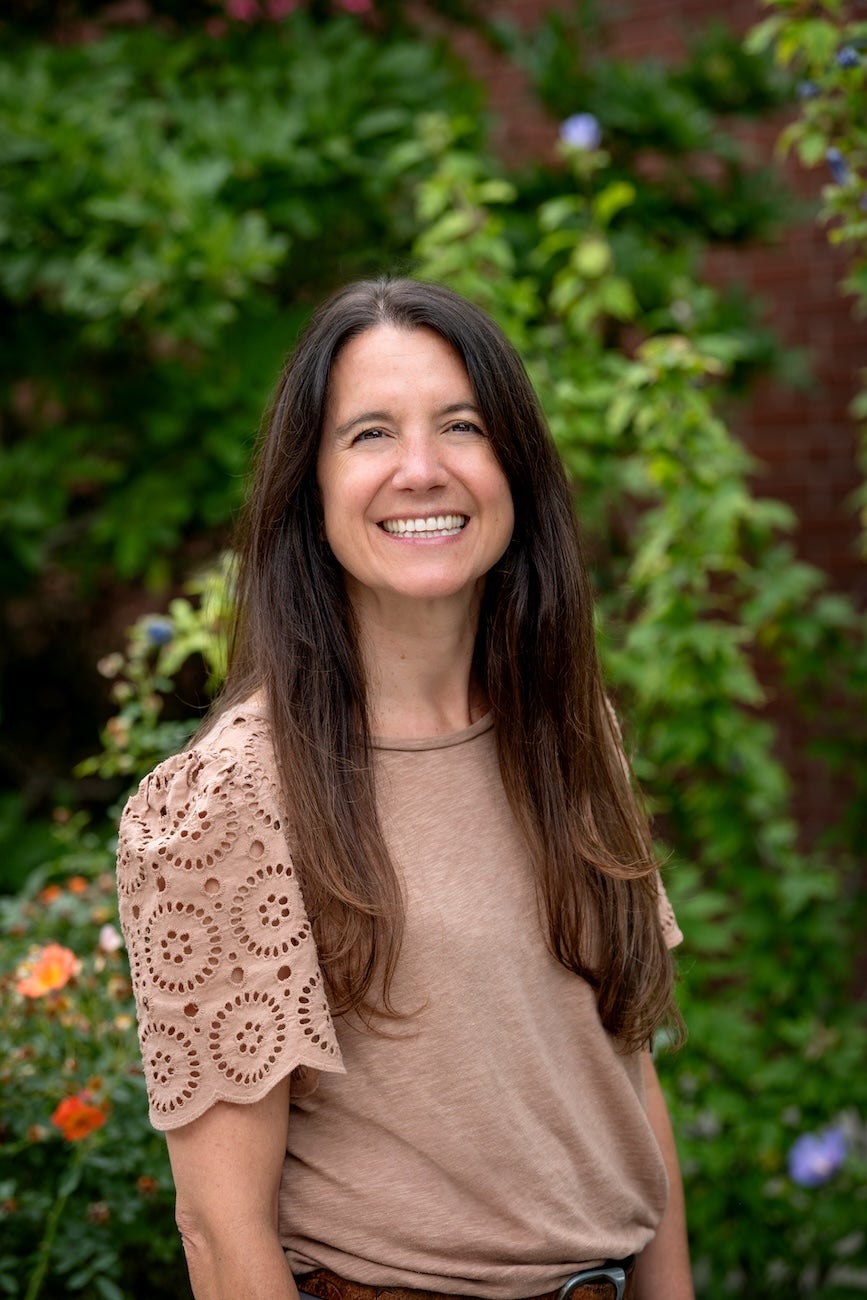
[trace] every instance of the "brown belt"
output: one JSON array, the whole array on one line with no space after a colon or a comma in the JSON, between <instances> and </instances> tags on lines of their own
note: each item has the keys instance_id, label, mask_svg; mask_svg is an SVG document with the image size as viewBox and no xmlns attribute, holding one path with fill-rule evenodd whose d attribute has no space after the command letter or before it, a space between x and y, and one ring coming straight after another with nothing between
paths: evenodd
<instances>
[{"instance_id":1,"label":"brown belt","mask_svg":"<svg viewBox=\"0 0 867 1300\"><path fill-rule=\"evenodd\" d=\"M368 1285L345 1279L324 1268L296 1278L299 1291L323 1300L462 1300L462 1297L412 1288ZM633 1300L635 1279L634 1258L586 1271L587 1278L572 1285L570 1280L564 1286L532 1300L556 1300L562 1296L564 1300ZM625 1289L621 1288L614 1280L598 1277L608 1267L619 1268L626 1274Z\"/></svg>"}]
</instances>

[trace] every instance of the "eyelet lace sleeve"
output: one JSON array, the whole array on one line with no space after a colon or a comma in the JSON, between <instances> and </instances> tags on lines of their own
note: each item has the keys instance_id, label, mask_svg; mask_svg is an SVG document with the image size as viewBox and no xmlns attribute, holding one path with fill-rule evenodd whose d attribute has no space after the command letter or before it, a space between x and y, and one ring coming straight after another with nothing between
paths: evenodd
<instances>
[{"instance_id":1,"label":"eyelet lace sleeve","mask_svg":"<svg viewBox=\"0 0 867 1300\"><path fill-rule=\"evenodd\" d=\"M667 947L671 950L682 943L684 938L677 921L675 913L662 883L661 878L657 877L659 899L658 903L659 915L663 937Z\"/></svg>"},{"instance_id":2,"label":"eyelet lace sleeve","mask_svg":"<svg viewBox=\"0 0 867 1300\"><path fill-rule=\"evenodd\" d=\"M274 783L261 764L247 765L229 748L214 754L193 750L166 761L146 778L126 806L120 825L118 864L120 916L129 956L152 1125L164 1131L192 1121L219 1100L248 1104L259 1099L296 1066L342 1072L340 1053L325 996L314 940L282 830Z\"/></svg>"}]
</instances>

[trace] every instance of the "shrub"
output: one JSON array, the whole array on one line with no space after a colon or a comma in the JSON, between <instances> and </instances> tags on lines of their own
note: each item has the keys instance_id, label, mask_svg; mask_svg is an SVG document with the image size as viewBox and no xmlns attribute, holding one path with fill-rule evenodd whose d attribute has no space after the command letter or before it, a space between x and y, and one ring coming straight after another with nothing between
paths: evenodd
<instances>
[{"instance_id":1,"label":"shrub","mask_svg":"<svg viewBox=\"0 0 867 1300\"><path fill-rule=\"evenodd\" d=\"M412 240L411 185L416 173L389 166L395 144L413 137L416 115L436 102L456 111L475 108L478 91L437 42L368 28L348 15L321 22L300 8L281 23L225 23L214 36L199 25L176 29L166 21L102 32L84 27L91 39L52 44L0 19L0 306L6 326L0 364L0 563L4 746L0 755L0 799L12 787L20 798L0 804L1 887L14 887L32 860L19 835L20 821L49 809L74 762L89 750L105 710L105 691L92 664L118 637L111 610L129 602L136 609L183 578L196 557L217 552L237 506L259 415L287 347L322 287L399 259ZM107 792L91 780L87 796L94 807ZM60 20L77 5L45 5Z\"/></svg>"},{"instance_id":2,"label":"shrub","mask_svg":"<svg viewBox=\"0 0 867 1300\"><path fill-rule=\"evenodd\" d=\"M75 46L10 41L0 60L0 299L13 311L2 363L9 433L0 458L3 543L0 570L5 585L25 591L31 574L50 563L90 579L108 562L120 578L166 579L172 554L186 536L224 525L233 511L263 398L315 286L380 266L410 238L407 178L386 166L395 143L412 135L415 116L434 101L466 106L475 100L436 44L377 38L348 17L319 25L300 11L280 26L234 27L217 39L197 30L179 34L141 28Z\"/></svg>"},{"instance_id":3,"label":"shrub","mask_svg":"<svg viewBox=\"0 0 867 1300\"><path fill-rule=\"evenodd\" d=\"M151 1129L134 1027L134 1004L117 922L112 845L74 817L58 824L57 860L35 875L21 897L0 902L0 929L3 957L0 972L0 1081L4 1097L0 1144L0 1294L31 1300L39 1296L75 1295L84 1300L126 1300L132 1296L189 1294L173 1215L173 1190L164 1140Z\"/></svg>"}]
</instances>

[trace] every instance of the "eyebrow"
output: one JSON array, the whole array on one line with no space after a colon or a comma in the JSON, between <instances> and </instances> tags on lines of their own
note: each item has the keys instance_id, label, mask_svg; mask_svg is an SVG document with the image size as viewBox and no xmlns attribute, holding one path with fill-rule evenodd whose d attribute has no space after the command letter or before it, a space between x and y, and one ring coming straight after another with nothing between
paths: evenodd
<instances>
[{"instance_id":1,"label":"eyebrow","mask_svg":"<svg viewBox=\"0 0 867 1300\"><path fill-rule=\"evenodd\" d=\"M335 428L330 435L337 440L359 424L366 424L392 420L392 415L386 410L374 410L357 414ZM441 418L464 411L473 413L481 419L483 414L477 404L472 400L453 402L435 411L435 418Z\"/></svg>"}]
</instances>

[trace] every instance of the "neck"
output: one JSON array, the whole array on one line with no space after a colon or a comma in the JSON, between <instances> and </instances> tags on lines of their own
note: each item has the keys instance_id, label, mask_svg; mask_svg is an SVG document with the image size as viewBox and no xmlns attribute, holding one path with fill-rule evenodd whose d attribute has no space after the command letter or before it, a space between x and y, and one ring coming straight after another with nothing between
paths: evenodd
<instances>
[{"instance_id":1,"label":"neck","mask_svg":"<svg viewBox=\"0 0 867 1300\"><path fill-rule=\"evenodd\" d=\"M371 734L393 739L415 739L454 733L477 721L488 705L473 678L472 665L478 615L433 601L428 604L414 601L411 608L387 608L380 605L356 607L367 686Z\"/></svg>"}]
</instances>

